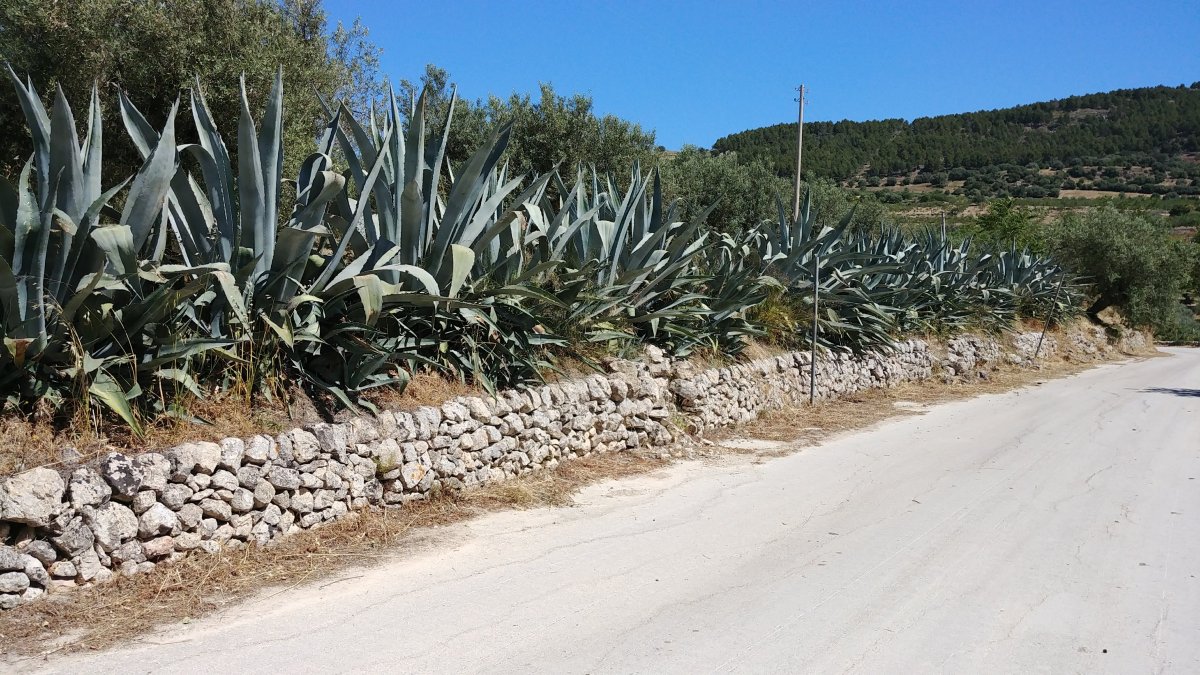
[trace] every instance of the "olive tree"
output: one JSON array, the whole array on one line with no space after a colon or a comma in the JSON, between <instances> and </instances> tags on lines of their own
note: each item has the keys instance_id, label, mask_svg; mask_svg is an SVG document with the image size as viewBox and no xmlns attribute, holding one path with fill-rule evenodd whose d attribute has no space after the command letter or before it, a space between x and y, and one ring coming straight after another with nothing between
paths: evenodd
<instances>
[{"instance_id":1,"label":"olive tree","mask_svg":"<svg viewBox=\"0 0 1200 675\"><path fill-rule=\"evenodd\" d=\"M1171 324L1175 321L1181 299L1189 286L1194 250L1189 243L1172 239L1163 223L1150 215L1132 214L1106 205L1080 213L1070 213L1062 217L1050 230L1050 246L1057 259L1076 274L1081 275L1091 291L1092 301L1086 312L1093 321L1099 322L1099 313L1112 306L1132 325L1142 327Z\"/></svg>"}]
</instances>

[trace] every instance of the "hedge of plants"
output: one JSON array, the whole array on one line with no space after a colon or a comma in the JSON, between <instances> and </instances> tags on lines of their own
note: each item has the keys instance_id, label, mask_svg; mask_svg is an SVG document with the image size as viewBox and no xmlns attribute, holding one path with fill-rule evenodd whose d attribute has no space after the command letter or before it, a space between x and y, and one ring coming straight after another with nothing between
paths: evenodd
<instances>
[{"instance_id":1,"label":"hedge of plants","mask_svg":"<svg viewBox=\"0 0 1200 675\"><path fill-rule=\"evenodd\" d=\"M84 403L115 413L136 431L147 414L187 415L186 400L237 386L268 396L296 383L349 407L372 406L364 394L378 387L401 387L422 369L474 381L489 389L537 380L561 353L625 349L650 342L681 356L700 348L735 355L755 336L802 345L810 339L814 277L819 305L817 338L822 348L886 348L902 334L1010 324L1015 316L1067 311L1079 303L1069 279L1053 261L1027 253L951 242L944 232L852 234L847 226L817 227L806 202L797 220L780 208L779 218L731 233L705 223L706 211L684 220L678 203L666 203L657 170L607 178L583 167L536 176L512 175L503 160L511 129L503 126L465 162L451 167L446 157L448 120L427 121L425 95L404 105L393 96L379 113L358 119L344 106L326 106L329 121L296 176L282 176L282 78L277 76L261 117L254 117L244 87L238 120L213 119L199 84L155 126L122 94L119 112L129 139L145 160L136 174L114 185L102 185L102 114L95 92L81 120L60 91L47 110L38 92L9 69L34 148L20 175L0 180L0 303L3 312L0 387L9 410Z\"/></svg>"}]
</instances>

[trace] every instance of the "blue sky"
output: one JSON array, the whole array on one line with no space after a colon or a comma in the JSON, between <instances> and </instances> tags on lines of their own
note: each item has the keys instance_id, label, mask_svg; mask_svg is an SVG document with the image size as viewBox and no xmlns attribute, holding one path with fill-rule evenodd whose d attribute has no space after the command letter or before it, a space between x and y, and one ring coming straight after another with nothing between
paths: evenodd
<instances>
[{"instance_id":1,"label":"blue sky","mask_svg":"<svg viewBox=\"0 0 1200 675\"><path fill-rule=\"evenodd\" d=\"M794 119L794 87L802 82L810 88L805 120L907 118L994 108L1113 89L1200 81L1200 2L1111 1L915 2L606 2L601 0L533 2L326 0L331 19L349 21L360 16L383 51L382 70L395 80L418 78L427 62L446 68L466 98L536 91L539 81L550 81L560 93L590 93L598 112L614 114L655 130L660 144L673 149L688 143L707 147L724 134Z\"/></svg>"}]
</instances>

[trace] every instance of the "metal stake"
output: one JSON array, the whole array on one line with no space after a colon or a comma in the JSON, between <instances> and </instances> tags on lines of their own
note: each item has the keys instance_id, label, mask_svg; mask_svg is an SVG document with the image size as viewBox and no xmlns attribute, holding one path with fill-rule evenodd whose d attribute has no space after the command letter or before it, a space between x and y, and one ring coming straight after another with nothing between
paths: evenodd
<instances>
[{"instance_id":1,"label":"metal stake","mask_svg":"<svg viewBox=\"0 0 1200 675\"><path fill-rule=\"evenodd\" d=\"M813 270L814 280L813 301L814 309L813 314L812 337L810 364L810 406L814 404L815 398L815 374L817 363L817 347L819 284L819 257L814 254Z\"/></svg>"},{"instance_id":2,"label":"metal stake","mask_svg":"<svg viewBox=\"0 0 1200 675\"><path fill-rule=\"evenodd\" d=\"M1043 329L1041 333L1032 358L1035 362L1038 357L1045 336L1055 311L1060 292L1066 277L1065 271L1060 278L1059 284L1057 286L1053 301L1044 323Z\"/></svg>"}]
</instances>

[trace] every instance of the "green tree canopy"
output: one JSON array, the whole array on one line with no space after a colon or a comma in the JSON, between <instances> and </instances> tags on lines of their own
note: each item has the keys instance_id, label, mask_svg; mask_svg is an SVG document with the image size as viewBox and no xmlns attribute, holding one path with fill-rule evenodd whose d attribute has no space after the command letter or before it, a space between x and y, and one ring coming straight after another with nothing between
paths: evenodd
<instances>
[{"instance_id":1,"label":"green tree canopy","mask_svg":"<svg viewBox=\"0 0 1200 675\"><path fill-rule=\"evenodd\" d=\"M155 3L132 0L59 0L52 2L0 0L0 57L8 61L19 76L28 76L43 95L50 96L60 86L70 101L86 101L93 83L97 83L105 116L105 179L114 182L132 174L141 160L125 138L116 104L118 89L123 89L156 126L162 121L174 101L200 77L206 100L227 139L235 136L239 110L239 77L244 73L251 102L264 101L277 67L283 67L285 84L284 122L285 175L290 175L313 146L317 130L325 118L317 93L331 100L343 99L360 112L383 91L377 69L379 50L369 40L362 24L330 26L320 0L163 0ZM10 174L27 159L31 147L23 116L10 87L3 88L10 93L0 95L0 164ZM181 115L179 121L186 139L190 116Z\"/></svg>"},{"instance_id":2,"label":"green tree canopy","mask_svg":"<svg viewBox=\"0 0 1200 675\"><path fill-rule=\"evenodd\" d=\"M686 220L716 204L707 221L715 228L722 231L736 231L777 217L777 200L786 199L791 189L787 181L779 179L760 162L740 164L733 154L714 155L707 151L693 146L686 146L683 150L663 160L661 166L665 191L668 197L683 199Z\"/></svg>"},{"instance_id":3,"label":"green tree canopy","mask_svg":"<svg viewBox=\"0 0 1200 675\"><path fill-rule=\"evenodd\" d=\"M593 166L602 174L611 173L624 184L635 159L649 167L657 157L654 131L646 131L639 125L612 115L597 115L591 96L577 93L567 96L557 93L551 83L540 83L538 99L517 92L505 98L496 96L473 100L461 99L455 104L450 145L446 151L452 165L461 164L500 124L513 123L512 135L505 156L512 171L544 173L558 167L570 175L578 165ZM433 64L427 66L419 82L402 80L397 93L409 102L423 87L428 87L427 110L435 129L439 130L452 94L451 75Z\"/></svg>"},{"instance_id":4,"label":"green tree canopy","mask_svg":"<svg viewBox=\"0 0 1200 675\"><path fill-rule=\"evenodd\" d=\"M962 228L962 234L973 236L983 243L1000 248L1008 248L1013 245L1039 252L1044 251L1046 246L1046 231L1030 208L1020 206L1011 198L993 200L988 203L986 211L977 218L975 222Z\"/></svg>"},{"instance_id":5,"label":"green tree canopy","mask_svg":"<svg viewBox=\"0 0 1200 675\"><path fill-rule=\"evenodd\" d=\"M1150 216L1127 213L1107 205L1080 213L1067 213L1050 231L1051 247L1058 260L1089 283L1094 300L1086 312L1098 322L1098 313L1109 307L1115 308L1134 326L1166 326L1176 322L1180 301L1189 285L1194 249L1189 243L1172 239L1164 225Z\"/></svg>"}]
</instances>

